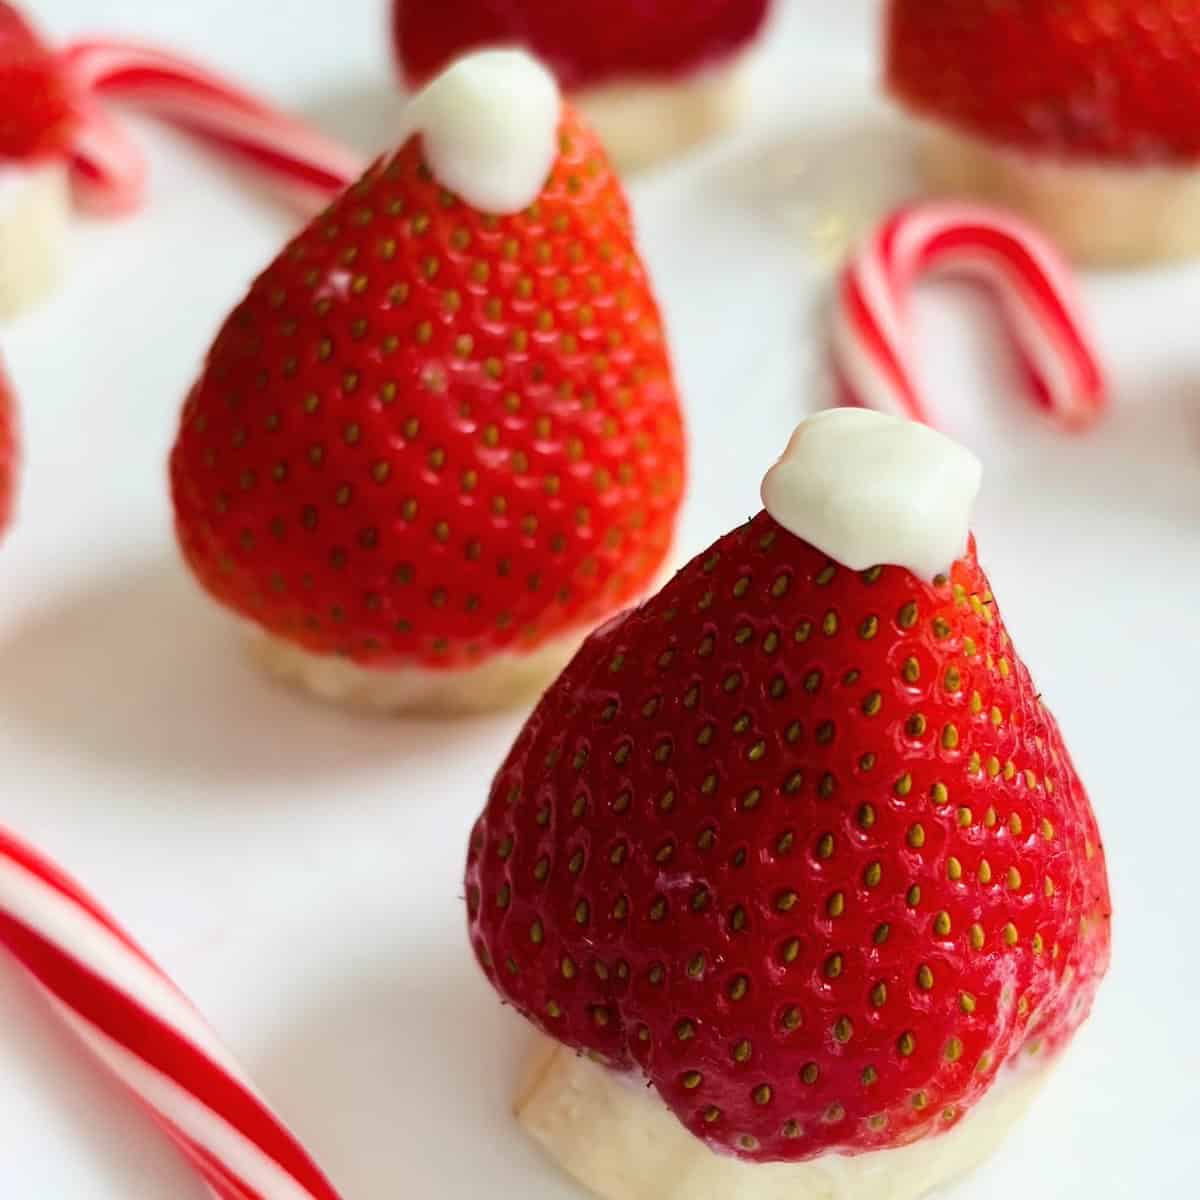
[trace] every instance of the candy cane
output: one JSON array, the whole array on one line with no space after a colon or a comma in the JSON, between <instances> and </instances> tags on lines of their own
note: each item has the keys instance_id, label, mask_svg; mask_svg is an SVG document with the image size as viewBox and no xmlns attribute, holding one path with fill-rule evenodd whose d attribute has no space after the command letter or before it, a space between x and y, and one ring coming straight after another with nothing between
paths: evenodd
<instances>
[{"instance_id":1,"label":"candy cane","mask_svg":"<svg viewBox=\"0 0 1200 1200\"><path fill-rule=\"evenodd\" d=\"M79 120L71 153L71 179L74 198L79 207L100 215L119 215L137 210L144 199L147 174L146 162L142 154L95 97L84 94L77 101Z\"/></svg>"},{"instance_id":2,"label":"candy cane","mask_svg":"<svg viewBox=\"0 0 1200 1200\"><path fill-rule=\"evenodd\" d=\"M119 100L194 135L273 180L306 209L325 204L361 174L367 165L359 156L197 64L169 52L135 43L108 39L91 39L74 41L63 52L63 62L84 95ZM77 170L89 174L97 166L85 143L76 149ZM89 122L84 121L85 141Z\"/></svg>"},{"instance_id":3,"label":"candy cane","mask_svg":"<svg viewBox=\"0 0 1200 1200\"><path fill-rule=\"evenodd\" d=\"M1081 427L1096 419L1106 405L1104 377L1086 325L1072 275L1063 258L1045 237L1009 214L965 204L935 203L904 208L886 220L849 261L840 280L834 313L833 348L836 369L853 403L930 423L913 366L907 317L908 296L916 280L927 271L944 270L982 280L997 296L1039 402L1066 426Z\"/></svg>"},{"instance_id":4,"label":"candy cane","mask_svg":"<svg viewBox=\"0 0 1200 1200\"><path fill-rule=\"evenodd\" d=\"M24 967L83 1045L135 1096L187 1156L215 1196L223 1200L339 1200L334 1188L280 1120L273 1114L191 1004L120 927L78 885L47 860L0 825L0 943Z\"/></svg>"}]
</instances>

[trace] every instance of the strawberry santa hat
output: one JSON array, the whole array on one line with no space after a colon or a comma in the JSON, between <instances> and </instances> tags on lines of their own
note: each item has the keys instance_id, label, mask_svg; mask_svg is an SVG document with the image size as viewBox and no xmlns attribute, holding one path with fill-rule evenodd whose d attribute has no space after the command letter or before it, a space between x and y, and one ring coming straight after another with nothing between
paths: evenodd
<instances>
[{"instance_id":1,"label":"strawberry santa hat","mask_svg":"<svg viewBox=\"0 0 1200 1200\"><path fill-rule=\"evenodd\" d=\"M763 486L766 509L692 561L655 597L596 631L532 715L500 770L470 841L465 883L471 942L489 981L548 1038L517 1101L522 1123L566 1169L604 1198L642 1200L729 1196L799 1200L911 1200L983 1159L1023 1111L1089 1009L1109 958L1109 895L1098 825L1057 726L1010 641L968 527L982 469L968 452L924 426L860 410L836 409L804 422Z\"/></svg>"},{"instance_id":2,"label":"strawberry santa hat","mask_svg":"<svg viewBox=\"0 0 1200 1200\"><path fill-rule=\"evenodd\" d=\"M15 317L47 296L62 274L67 255L68 227L73 207L110 217L138 210L145 197L147 173L145 158L107 106L112 101L156 117L203 142L234 163L250 169L310 214L362 171L359 157L197 62L141 41L107 37L79 37L60 47L48 46L16 8L0 0L0 319Z\"/></svg>"},{"instance_id":3,"label":"strawberry santa hat","mask_svg":"<svg viewBox=\"0 0 1200 1200\"><path fill-rule=\"evenodd\" d=\"M1163 0L1004 0L1000 3L965 4L955 0L890 0L886 39L887 79L890 92L929 127L924 156L933 186L952 193L977 195L1022 211L1043 226L1072 255L1084 261L1115 263L1200 254L1200 128L1193 117L1200 99L1200 8Z\"/></svg>"},{"instance_id":4,"label":"strawberry santa hat","mask_svg":"<svg viewBox=\"0 0 1200 1200\"><path fill-rule=\"evenodd\" d=\"M636 246L629 207L600 143L561 96L552 77L523 51L484 51L459 61L410 102L401 148L380 160L281 252L226 321L185 407L170 466L179 541L197 578L218 600L266 632L261 655L272 670L328 696L385 709L489 707L550 679L587 630L644 591L662 567L671 543L685 476L684 434L663 325Z\"/></svg>"},{"instance_id":5,"label":"strawberry santa hat","mask_svg":"<svg viewBox=\"0 0 1200 1200\"><path fill-rule=\"evenodd\" d=\"M518 44L545 61L624 169L642 166L679 151L735 123L743 112L745 95L744 59L766 24L772 0L609 0L570 4L546 0L394 0L393 33L397 56L406 84L417 87L465 52L488 46Z\"/></svg>"}]
</instances>

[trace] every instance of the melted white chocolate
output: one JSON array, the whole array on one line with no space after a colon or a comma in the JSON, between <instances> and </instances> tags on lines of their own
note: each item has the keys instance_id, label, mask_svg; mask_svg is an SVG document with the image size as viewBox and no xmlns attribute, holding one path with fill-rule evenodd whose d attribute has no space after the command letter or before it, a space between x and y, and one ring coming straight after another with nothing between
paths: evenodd
<instances>
[{"instance_id":1,"label":"melted white chocolate","mask_svg":"<svg viewBox=\"0 0 1200 1200\"><path fill-rule=\"evenodd\" d=\"M970 451L931 428L896 417L856 408L835 408L810 417L796 429L784 453L762 482L762 500L767 511L780 525L846 567L860 571L878 565L897 565L926 580L946 572L967 547L973 506L981 486L982 465Z\"/></svg>"},{"instance_id":2,"label":"melted white chocolate","mask_svg":"<svg viewBox=\"0 0 1200 1200\"><path fill-rule=\"evenodd\" d=\"M531 205L542 190L557 156L562 97L554 77L535 58L520 50L484 50L458 60L413 97L406 108L401 142L416 132L423 136L425 157L438 180L478 210L497 215L514 214Z\"/></svg>"}]
</instances>

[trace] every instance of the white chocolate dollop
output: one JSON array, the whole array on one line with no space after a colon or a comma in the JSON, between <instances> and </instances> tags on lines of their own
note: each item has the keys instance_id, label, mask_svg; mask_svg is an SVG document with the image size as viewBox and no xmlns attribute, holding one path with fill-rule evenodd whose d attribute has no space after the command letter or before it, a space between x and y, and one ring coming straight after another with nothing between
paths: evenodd
<instances>
[{"instance_id":1,"label":"white chocolate dollop","mask_svg":"<svg viewBox=\"0 0 1200 1200\"><path fill-rule=\"evenodd\" d=\"M945 572L967 548L971 515L982 482L982 465L970 451L928 426L858 408L836 408L819 413L798 425L783 455L762 481L762 499L767 512L782 526L850 569L863 570L876 565L897 565L926 580Z\"/></svg>"},{"instance_id":2,"label":"white chocolate dollop","mask_svg":"<svg viewBox=\"0 0 1200 1200\"><path fill-rule=\"evenodd\" d=\"M562 113L562 97L554 77L538 61L524 51L497 49L468 54L453 64L413 97L406 108L401 142L416 132L423 136L426 159L439 181L480 211L498 215L514 214L531 205L543 188L558 154L558 130Z\"/></svg>"}]
</instances>

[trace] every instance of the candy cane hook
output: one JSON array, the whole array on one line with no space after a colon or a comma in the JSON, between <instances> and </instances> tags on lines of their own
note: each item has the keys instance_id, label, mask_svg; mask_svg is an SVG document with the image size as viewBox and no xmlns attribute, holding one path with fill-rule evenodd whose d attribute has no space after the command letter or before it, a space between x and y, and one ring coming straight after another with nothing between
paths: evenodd
<instances>
[{"instance_id":1,"label":"candy cane hook","mask_svg":"<svg viewBox=\"0 0 1200 1200\"><path fill-rule=\"evenodd\" d=\"M0 825L0 944L22 965L83 1045L134 1095L185 1154L218 1200L339 1200L333 1186L256 1091L192 1005L151 960L81 887L43 856Z\"/></svg>"},{"instance_id":2,"label":"candy cane hook","mask_svg":"<svg viewBox=\"0 0 1200 1200\"><path fill-rule=\"evenodd\" d=\"M70 152L70 173L74 201L82 209L99 215L116 216L136 211L144 201L148 173L146 162L140 150L130 139L120 125L94 96L81 94L77 102L79 120Z\"/></svg>"},{"instance_id":3,"label":"candy cane hook","mask_svg":"<svg viewBox=\"0 0 1200 1200\"><path fill-rule=\"evenodd\" d=\"M113 39L81 39L70 44L62 51L62 61L85 97L117 100L191 134L282 186L289 196L306 210L324 205L363 172L367 162L355 154L209 70L181 56L149 46ZM106 146L102 133L83 120L84 137L76 148L76 173L106 176L87 140Z\"/></svg>"},{"instance_id":4,"label":"candy cane hook","mask_svg":"<svg viewBox=\"0 0 1200 1200\"><path fill-rule=\"evenodd\" d=\"M932 271L952 272L982 281L996 295L1039 402L1067 427L1082 427L1094 421L1107 406L1104 377L1086 325L1074 281L1065 260L1044 236L1009 214L977 206L952 203L931 203L902 209L882 223L846 265L839 284L834 313L833 346L834 364L853 403L931 423L913 364L907 314L909 294L918 278Z\"/></svg>"}]
</instances>

